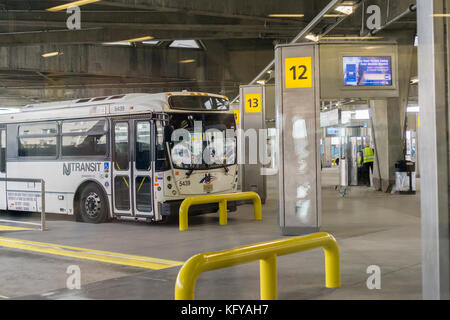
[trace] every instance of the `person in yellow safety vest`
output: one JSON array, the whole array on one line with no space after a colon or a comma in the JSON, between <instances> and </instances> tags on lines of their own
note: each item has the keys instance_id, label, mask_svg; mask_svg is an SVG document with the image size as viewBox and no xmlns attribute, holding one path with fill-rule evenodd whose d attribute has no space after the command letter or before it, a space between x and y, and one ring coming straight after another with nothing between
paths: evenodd
<instances>
[{"instance_id":1,"label":"person in yellow safety vest","mask_svg":"<svg viewBox=\"0 0 450 320\"><path fill-rule=\"evenodd\" d=\"M362 167L363 156L363 152L361 151L360 150L357 154L357 163L358 167Z\"/></svg>"},{"instance_id":2,"label":"person in yellow safety vest","mask_svg":"<svg viewBox=\"0 0 450 320\"><path fill-rule=\"evenodd\" d=\"M370 173L371 171L373 175L374 150L374 149L370 147L370 146L369 142L366 142L366 146L363 150L363 168L365 173L367 185L368 186L370 187Z\"/></svg>"}]
</instances>

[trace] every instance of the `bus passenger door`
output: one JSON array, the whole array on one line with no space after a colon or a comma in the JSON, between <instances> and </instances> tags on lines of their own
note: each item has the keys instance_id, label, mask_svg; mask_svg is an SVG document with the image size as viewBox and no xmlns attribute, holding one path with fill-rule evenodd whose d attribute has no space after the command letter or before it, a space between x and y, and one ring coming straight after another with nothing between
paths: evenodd
<instances>
[{"instance_id":1,"label":"bus passenger door","mask_svg":"<svg viewBox=\"0 0 450 320\"><path fill-rule=\"evenodd\" d=\"M153 180L152 176L153 170L152 151L154 148L152 136L152 129L153 123L148 120L135 119L131 120L113 120L113 193L114 213L117 215L149 217L153 215Z\"/></svg>"},{"instance_id":2,"label":"bus passenger door","mask_svg":"<svg viewBox=\"0 0 450 320\"><path fill-rule=\"evenodd\" d=\"M122 120L118 121L113 121L112 153L113 159L112 181L113 187L113 200L114 214L121 215L132 216L133 214L131 196L132 184L131 186L132 181L130 178L132 174L131 157L131 141L130 137L132 136L131 130L132 128L128 120Z\"/></svg>"},{"instance_id":3,"label":"bus passenger door","mask_svg":"<svg viewBox=\"0 0 450 320\"><path fill-rule=\"evenodd\" d=\"M0 128L0 178L6 178L6 130L2 128ZM6 182L4 181L0 181L0 210L6 210L7 208Z\"/></svg>"},{"instance_id":4,"label":"bus passenger door","mask_svg":"<svg viewBox=\"0 0 450 320\"><path fill-rule=\"evenodd\" d=\"M135 139L133 157L133 175L132 173L134 188L134 195L133 199L135 216L146 216L153 215L153 177L152 179L153 165L152 157L154 148L152 136L153 128L152 129L153 123L148 120L140 120L136 119L134 122L134 137Z\"/></svg>"}]
</instances>

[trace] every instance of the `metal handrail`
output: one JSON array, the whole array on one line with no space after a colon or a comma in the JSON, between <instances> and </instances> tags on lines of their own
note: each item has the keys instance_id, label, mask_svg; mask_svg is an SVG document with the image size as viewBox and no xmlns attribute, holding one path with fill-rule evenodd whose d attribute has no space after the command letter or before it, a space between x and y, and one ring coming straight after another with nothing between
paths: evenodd
<instances>
[{"instance_id":1,"label":"metal handrail","mask_svg":"<svg viewBox=\"0 0 450 320\"><path fill-rule=\"evenodd\" d=\"M255 220L262 220L262 209L261 200L258 194L254 192L241 192L243 193L221 194L207 195L203 196L189 197L185 199L181 204L179 210L179 230L184 231L188 230L188 212L189 208L193 205L215 203L219 203L219 225L227 225L227 201L253 200L254 212L254 216Z\"/></svg>"},{"instance_id":2,"label":"metal handrail","mask_svg":"<svg viewBox=\"0 0 450 320\"><path fill-rule=\"evenodd\" d=\"M35 225L40 226L42 232L46 230L46 224L45 203L45 181L42 179L37 179L15 178L0 178L0 182L4 181L7 182L13 182L40 183L41 185L41 223L24 222L11 220L7 220L1 219L0 222L16 223L18 224Z\"/></svg>"},{"instance_id":3,"label":"metal handrail","mask_svg":"<svg viewBox=\"0 0 450 320\"><path fill-rule=\"evenodd\" d=\"M339 248L334 237L327 233L323 232L304 236L266 242L250 245L222 251L198 254L190 258L183 266L179 272L176 282L175 289L175 300L193 300L194 296L195 286L197 279L201 273L209 271L238 265L260 260L260 292L262 300L277 300L277 274L276 257L302 251L314 249L322 247L324 249L325 257L326 288L337 288L341 286L340 269L340 259Z\"/></svg>"}]
</instances>

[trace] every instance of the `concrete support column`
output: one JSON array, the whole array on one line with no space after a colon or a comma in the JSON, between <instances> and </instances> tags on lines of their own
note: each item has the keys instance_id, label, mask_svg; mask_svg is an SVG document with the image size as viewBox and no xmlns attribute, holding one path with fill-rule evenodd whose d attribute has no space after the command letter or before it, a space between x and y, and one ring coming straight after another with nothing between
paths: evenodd
<instances>
[{"instance_id":1,"label":"concrete support column","mask_svg":"<svg viewBox=\"0 0 450 320\"><path fill-rule=\"evenodd\" d=\"M403 159L403 146L402 131L399 108L398 99L386 99L384 100L374 100L370 101L370 106L374 129L376 145L374 146L376 154L374 163L373 182L375 188L384 192L390 192L395 184L395 163L399 160Z\"/></svg>"},{"instance_id":2,"label":"concrete support column","mask_svg":"<svg viewBox=\"0 0 450 320\"><path fill-rule=\"evenodd\" d=\"M418 31L419 45L418 49L420 118L419 135L420 139L421 201L422 270L423 299L450 299L450 264L449 213L449 133L449 111L450 47L450 24L448 19L434 16L450 13L450 0L418 0Z\"/></svg>"}]
</instances>

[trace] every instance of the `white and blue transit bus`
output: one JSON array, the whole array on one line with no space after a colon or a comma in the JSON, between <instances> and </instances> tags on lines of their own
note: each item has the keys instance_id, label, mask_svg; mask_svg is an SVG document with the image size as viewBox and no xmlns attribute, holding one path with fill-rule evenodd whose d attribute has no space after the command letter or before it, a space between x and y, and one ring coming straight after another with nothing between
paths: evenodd
<instances>
[{"instance_id":1,"label":"white and blue transit bus","mask_svg":"<svg viewBox=\"0 0 450 320\"><path fill-rule=\"evenodd\" d=\"M0 115L0 178L44 179L46 212L73 215L77 221L100 223L112 218L130 218L152 221L160 221L178 214L179 206L185 197L198 195L237 192L237 170L236 139L226 138L226 131L236 129L235 117L226 97L214 94L183 92L148 94L129 94L28 105L18 111ZM41 211L40 186L36 183L1 181L0 186L0 210L12 210L34 212ZM185 129L191 136L191 145L171 140L176 129ZM193 207L190 213L195 214L217 211L217 203ZM216 156L214 163L204 161L202 154L206 148ZM230 202L227 208L231 211L235 210L236 203ZM200 123L202 132L198 133L193 127ZM186 157L201 159L196 161L185 161Z\"/></svg>"}]
</instances>

